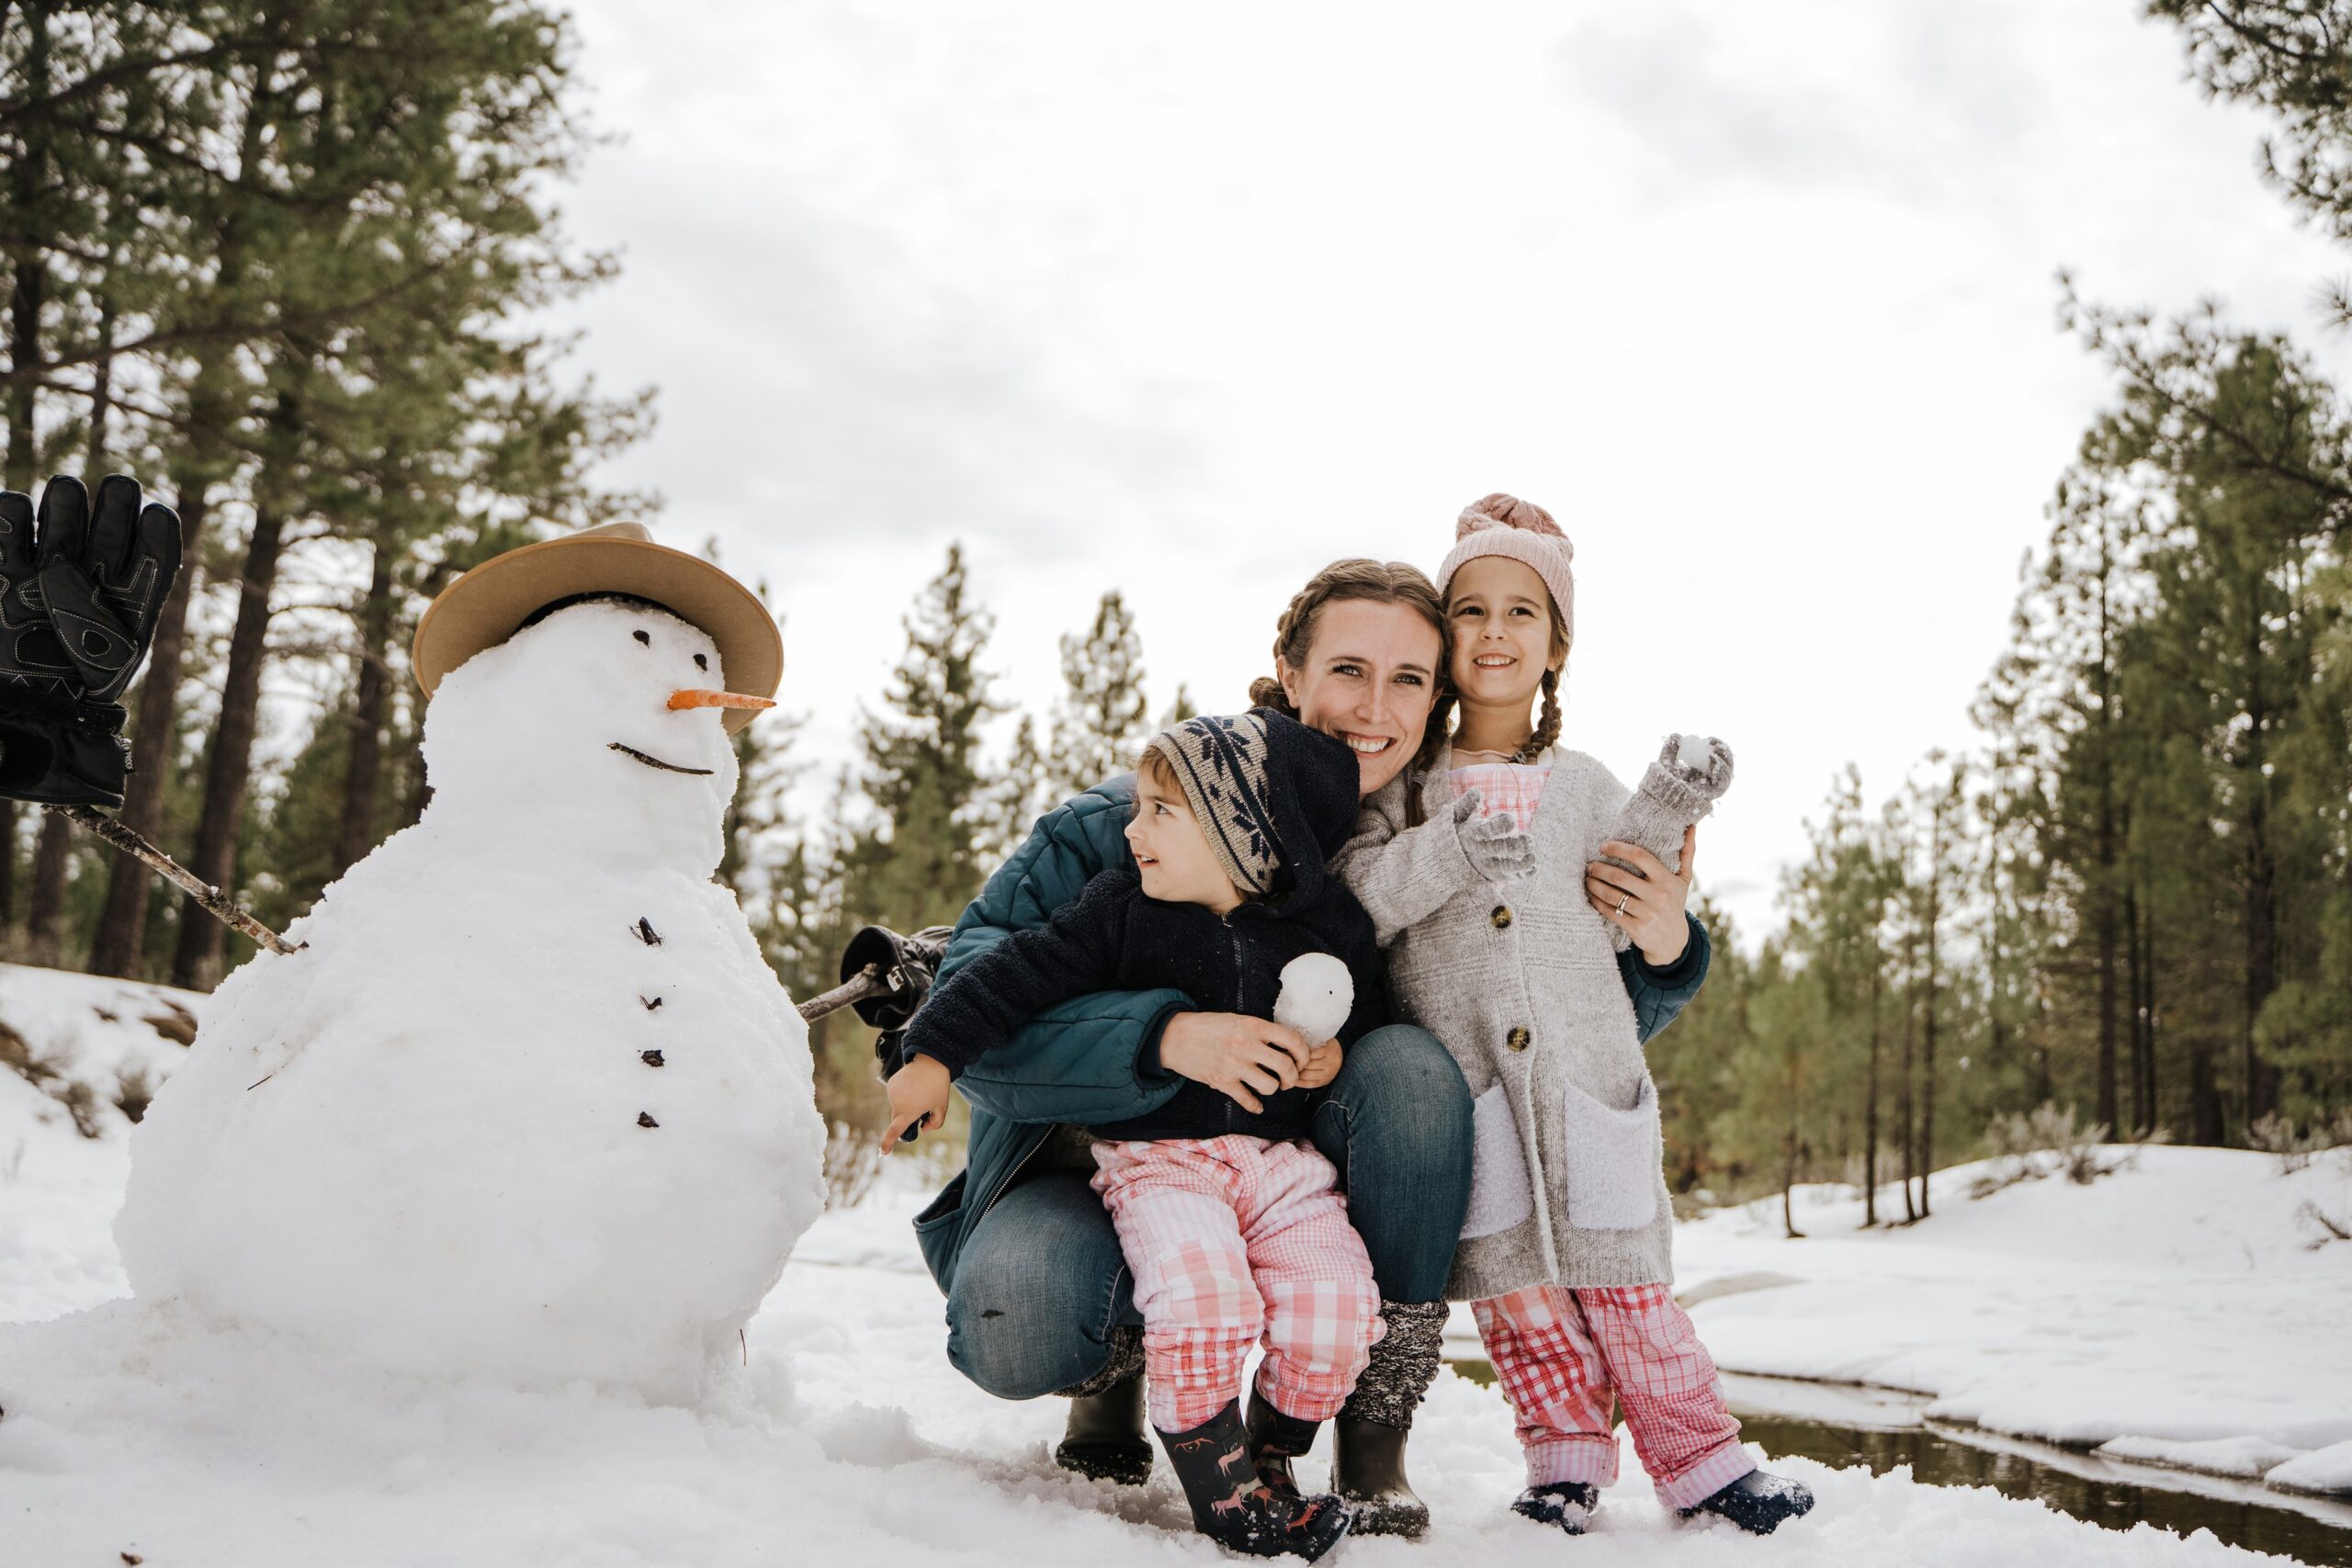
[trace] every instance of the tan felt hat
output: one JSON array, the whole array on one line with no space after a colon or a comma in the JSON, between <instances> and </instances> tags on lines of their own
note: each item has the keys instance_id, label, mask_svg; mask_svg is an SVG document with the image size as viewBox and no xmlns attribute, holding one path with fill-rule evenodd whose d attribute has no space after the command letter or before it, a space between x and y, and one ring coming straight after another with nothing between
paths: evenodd
<instances>
[{"instance_id":1,"label":"tan felt hat","mask_svg":"<svg viewBox=\"0 0 2352 1568\"><path fill-rule=\"evenodd\" d=\"M419 624L412 648L412 668L428 698L445 675L485 649L506 640L537 611L566 599L594 593L621 593L653 602L701 630L715 641L730 691L757 697L772 697L782 678L783 649L780 628L755 594L717 567L690 554L655 544L643 525L621 522L588 529L507 551L469 570L431 602ZM722 714L728 732L737 731L756 716L754 710L727 708Z\"/></svg>"}]
</instances>

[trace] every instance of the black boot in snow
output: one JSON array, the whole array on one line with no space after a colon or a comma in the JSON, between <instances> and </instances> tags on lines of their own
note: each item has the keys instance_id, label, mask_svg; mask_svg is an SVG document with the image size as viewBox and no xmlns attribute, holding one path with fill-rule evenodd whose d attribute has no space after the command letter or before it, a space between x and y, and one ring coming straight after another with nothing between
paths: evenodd
<instances>
[{"instance_id":1,"label":"black boot in snow","mask_svg":"<svg viewBox=\"0 0 2352 1568\"><path fill-rule=\"evenodd\" d=\"M1781 1523L1809 1512L1816 1499L1803 1483L1773 1475L1759 1469L1724 1487L1695 1506L1680 1512L1685 1519L1705 1513L1720 1516L1747 1533L1762 1535L1772 1533Z\"/></svg>"},{"instance_id":2,"label":"black boot in snow","mask_svg":"<svg viewBox=\"0 0 2352 1568\"><path fill-rule=\"evenodd\" d=\"M1430 1513L1405 1476L1405 1449L1415 1412L1440 1369L1442 1331L1449 1311L1446 1302L1400 1303L1384 1300L1380 1309L1387 1332L1372 1347L1367 1365L1334 1424L1333 1489L1355 1512L1354 1533L1419 1539L1428 1529Z\"/></svg>"},{"instance_id":3,"label":"black boot in snow","mask_svg":"<svg viewBox=\"0 0 2352 1568\"><path fill-rule=\"evenodd\" d=\"M1430 1521L1427 1506L1418 1497L1405 1473L1405 1453L1409 1429L1341 1415L1334 1423L1332 1473L1334 1491L1355 1511L1355 1532L1366 1535L1390 1535L1416 1540L1425 1533Z\"/></svg>"},{"instance_id":4,"label":"black boot in snow","mask_svg":"<svg viewBox=\"0 0 2352 1568\"><path fill-rule=\"evenodd\" d=\"M1585 1533L1599 1502L1598 1488L1588 1483L1560 1483L1528 1488L1510 1505L1513 1512L1536 1522L1553 1526L1572 1536Z\"/></svg>"},{"instance_id":5,"label":"black boot in snow","mask_svg":"<svg viewBox=\"0 0 2352 1568\"><path fill-rule=\"evenodd\" d=\"M1272 1405L1261 1392L1252 1391L1247 1423L1252 1460L1261 1481L1275 1494L1296 1500L1301 1494L1291 1465L1293 1461L1308 1453L1321 1423L1289 1416Z\"/></svg>"},{"instance_id":6,"label":"black boot in snow","mask_svg":"<svg viewBox=\"0 0 2352 1568\"><path fill-rule=\"evenodd\" d=\"M1139 1371L1102 1392L1071 1397L1065 1436L1053 1453L1057 1466L1094 1480L1137 1486L1148 1481L1153 1461L1152 1450L1144 1431L1145 1378Z\"/></svg>"},{"instance_id":7,"label":"black boot in snow","mask_svg":"<svg viewBox=\"0 0 2352 1568\"><path fill-rule=\"evenodd\" d=\"M1350 1529L1351 1514L1336 1498L1323 1495L1301 1498L1281 1496L1261 1482L1251 1460L1250 1438L1236 1400L1207 1421L1187 1432L1158 1434L1190 1503L1197 1529L1227 1550L1250 1556L1269 1557L1290 1554L1313 1562L1335 1546Z\"/></svg>"}]
</instances>

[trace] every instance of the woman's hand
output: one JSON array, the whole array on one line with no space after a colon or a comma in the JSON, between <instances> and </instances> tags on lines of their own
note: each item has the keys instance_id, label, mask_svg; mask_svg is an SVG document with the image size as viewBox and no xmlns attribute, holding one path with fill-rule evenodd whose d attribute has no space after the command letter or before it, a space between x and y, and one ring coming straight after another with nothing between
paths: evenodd
<instances>
[{"instance_id":1,"label":"woman's hand","mask_svg":"<svg viewBox=\"0 0 2352 1568\"><path fill-rule=\"evenodd\" d=\"M1334 1039L1312 1048L1298 1077L1298 1087L1316 1090L1327 1086L1337 1077L1344 1059L1343 1047Z\"/></svg>"},{"instance_id":2,"label":"woman's hand","mask_svg":"<svg viewBox=\"0 0 2352 1568\"><path fill-rule=\"evenodd\" d=\"M1163 1029L1159 1055L1165 1069L1220 1090L1253 1114L1264 1109L1259 1097L1297 1086L1311 1053L1306 1042L1293 1030L1261 1018L1227 1013L1186 1012L1174 1015Z\"/></svg>"},{"instance_id":3,"label":"woman's hand","mask_svg":"<svg viewBox=\"0 0 2352 1568\"><path fill-rule=\"evenodd\" d=\"M1600 860L1589 864L1585 888L1595 910L1627 931L1647 963L1661 969L1679 960L1690 938L1685 915L1694 871L1695 828L1686 828L1679 874L1668 871L1663 863L1645 849L1614 840L1602 844L1602 851L1638 868L1638 874Z\"/></svg>"},{"instance_id":4,"label":"woman's hand","mask_svg":"<svg viewBox=\"0 0 2352 1568\"><path fill-rule=\"evenodd\" d=\"M886 1155L894 1149L910 1125L921 1131L943 1125L947 1111L951 1076L946 1066L929 1056L917 1055L888 1079L886 1088L892 1116L881 1137L880 1145Z\"/></svg>"}]
</instances>

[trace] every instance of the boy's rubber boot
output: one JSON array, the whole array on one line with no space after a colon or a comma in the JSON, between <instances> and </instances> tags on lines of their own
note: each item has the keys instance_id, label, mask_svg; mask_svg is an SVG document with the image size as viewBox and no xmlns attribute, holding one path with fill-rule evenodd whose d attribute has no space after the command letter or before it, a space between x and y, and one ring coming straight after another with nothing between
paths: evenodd
<instances>
[{"instance_id":1,"label":"boy's rubber boot","mask_svg":"<svg viewBox=\"0 0 2352 1568\"><path fill-rule=\"evenodd\" d=\"M1301 1495L1291 1463L1309 1451L1321 1423L1289 1416L1272 1404L1260 1391L1252 1391L1247 1422L1252 1461L1262 1483L1278 1495L1295 1499Z\"/></svg>"},{"instance_id":2,"label":"boy's rubber boot","mask_svg":"<svg viewBox=\"0 0 2352 1568\"><path fill-rule=\"evenodd\" d=\"M1250 1457L1250 1438L1237 1401L1229 1402L1206 1422L1185 1432L1158 1434L1189 1501L1197 1529L1227 1550L1254 1557L1294 1555L1311 1562L1324 1555L1345 1536L1352 1520L1350 1512L1335 1496L1285 1497L1270 1489L1260 1479Z\"/></svg>"},{"instance_id":3,"label":"boy's rubber boot","mask_svg":"<svg viewBox=\"0 0 2352 1568\"><path fill-rule=\"evenodd\" d=\"M1341 1415L1333 1423L1332 1489L1355 1511L1355 1531L1366 1535L1390 1535L1416 1540L1428 1531L1430 1512L1412 1488L1405 1473L1405 1451L1410 1429Z\"/></svg>"},{"instance_id":4,"label":"boy's rubber boot","mask_svg":"<svg viewBox=\"0 0 2352 1568\"><path fill-rule=\"evenodd\" d=\"M1760 1535L1771 1534L1782 1521L1805 1515L1815 1506L1815 1495L1803 1483L1771 1474L1758 1469L1724 1486L1695 1506L1680 1511L1685 1519L1705 1513L1722 1517L1747 1533Z\"/></svg>"},{"instance_id":5,"label":"boy's rubber boot","mask_svg":"<svg viewBox=\"0 0 2352 1568\"><path fill-rule=\"evenodd\" d=\"M1600 1499L1596 1486L1586 1483L1559 1483L1527 1488L1511 1506L1512 1511L1535 1522L1553 1526L1570 1535L1582 1535L1587 1529Z\"/></svg>"},{"instance_id":6,"label":"boy's rubber boot","mask_svg":"<svg viewBox=\"0 0 2352 1568\"><path fill-rule=\"evenodd\" d=\"M1065 1435L1053 1454L1057 1466L1094 1480L1140 1486L1149 1479L1154 1455L1145 1433L1145 1377L1138 1371L1100 1393L1071 1397Z\"/></svg>"}]
</instances>

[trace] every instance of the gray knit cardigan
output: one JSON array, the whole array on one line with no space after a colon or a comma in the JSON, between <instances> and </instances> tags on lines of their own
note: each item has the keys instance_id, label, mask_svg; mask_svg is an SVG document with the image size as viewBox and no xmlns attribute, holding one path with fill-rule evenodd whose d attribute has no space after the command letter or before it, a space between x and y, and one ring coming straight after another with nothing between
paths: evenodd
<instances>
[{"instance_id":1,"label":"gray knit cardigan","mask_svg":"<svg viewBox=\"0 0 2352 1568\"><path fill-rule=\"evenodd\" d=\"M1671 1282L1671 1210L1664 1180L1657 1096L1607 925L1587 902L1583 877L1626 802L1629 789L1588 754L1556 748L1532 828L1537 870L1529 878L1490 886L1475 874L1453 827L1448 753L1426 775L1397 779L1365 801L1355 836L1331 863L1370 913L1387 955L1390 996L1396 1016L1433 1032L1459 1062L1475 1099L1476 1148L1472 1196L1447 1294L1457 1301L1488 1298L1542 1283L1581 1289ZM1425 823L1406 826L1407 789L1422 790Z\"/></svg>"}]
</instances>

